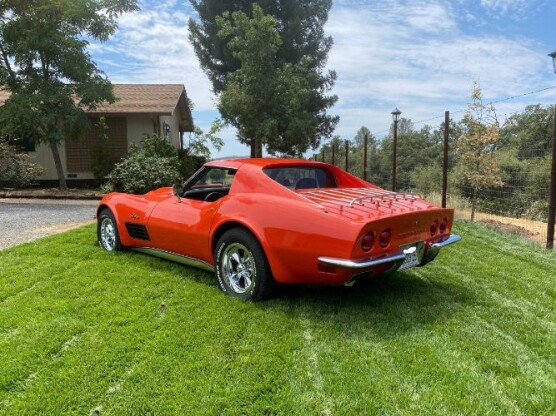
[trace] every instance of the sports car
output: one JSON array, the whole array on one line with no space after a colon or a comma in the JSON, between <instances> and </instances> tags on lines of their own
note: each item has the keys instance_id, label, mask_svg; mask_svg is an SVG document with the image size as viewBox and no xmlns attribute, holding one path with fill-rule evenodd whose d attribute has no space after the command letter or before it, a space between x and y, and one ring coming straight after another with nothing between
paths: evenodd
<instances>
[{"instance_id":1,"label":"sports car","mask_svg":"<svg viewBox=\"0 0 556 416\"><path fill-rule=\"evenodd\" d=\"M289 159L233 159L208 162L182 185L162 188L140 195L109 193L100 201L97 213L97 235L100 246L109 252L129 248L214 272L217 284L226 294L245 300L258 300L269 296L277 284L297 283L347 285L385 273L425 265L434 260L441 248L460 240L459 235L451 234L454 210L440 208L411 193L399 193L388 191L355 177L333 165L312 161Z\"/></svg>"}]
</instances>

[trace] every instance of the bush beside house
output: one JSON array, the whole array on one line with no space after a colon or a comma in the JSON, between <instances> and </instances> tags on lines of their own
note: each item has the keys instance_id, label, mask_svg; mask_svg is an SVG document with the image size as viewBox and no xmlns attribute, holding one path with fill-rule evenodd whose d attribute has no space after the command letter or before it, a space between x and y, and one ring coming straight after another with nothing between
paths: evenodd
<instances>
[{"instance_id":1,"label":"bush beside house","mask_svg":"<svg viewBox=\"0 0 556 416\"><path fill-rule=\"evenodd\" d=\"M116 165L110 174L108 183L103 186L103 190L107 192L123 192L135 194L142 194L160 187L171 186L177 183L181 183L205 162L205 158L189 155L183 151L178 151L163 138L155 134L145 135L139 146L132 145L128 156Z\"/></svg>"},{"instance_id":2,"label":"bush beside house","mask_svg":"<svg viewBox=\"0 0 556 416\"><path fill-rule=\"evenodd\" d=\"M27 186L30 184L43 173L44 168L37 164L31 162L31 158L28 154L18 151L16 147L5 141L0 140L0 185L8 187L22 187Z\"/></svg>"}]
</instances>

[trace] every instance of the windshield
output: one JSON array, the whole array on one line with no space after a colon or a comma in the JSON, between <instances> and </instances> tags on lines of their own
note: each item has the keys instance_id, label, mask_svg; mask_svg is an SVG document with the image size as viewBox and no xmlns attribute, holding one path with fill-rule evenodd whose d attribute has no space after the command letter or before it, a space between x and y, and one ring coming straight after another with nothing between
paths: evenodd
<instances>
[{"instance_id":1,"label":"windshield","mask_svg":"<svg viewBox=\"0 0 556 416\"><path fill-rule=\"evenodd\" d=\"M210 187L219 187L230 188L232 183L235 176L236 170L234 169L215 167L209 168L200 176L192 183L189 189L196 189Z\"/></svg>"}]
</instances>

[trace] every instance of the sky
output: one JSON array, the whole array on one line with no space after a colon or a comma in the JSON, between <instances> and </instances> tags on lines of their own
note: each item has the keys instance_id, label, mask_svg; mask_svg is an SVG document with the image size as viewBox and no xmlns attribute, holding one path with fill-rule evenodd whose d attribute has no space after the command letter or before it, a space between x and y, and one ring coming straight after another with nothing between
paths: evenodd
<instances>
[{"instance_id":1,"label":"sky","mask_svg":"<svg viewBox=\"0 0 556 416\"><path fill-rule=\"evenodd\" d=\"M436 127L443 121L444 111L449 110L456 121L460 119L469 101L473 82L479 82L485 102L494 102L501 120L530 104L550 105L556 102L556 78L549 53L556 50L556 0L335 0L324 31L335 40L326 67L336 70L338 78L331 93L338 95L338 102L328 113L341 116L335 134L344 139L352 139L360 127L367 126L379 139L387 135L392 119L390 114L396 107L419 128L427 124ZM213 120L219 117L210 83L200 66L188 38L188 20L197 16L187 0L141 0L140 11L121 16L117 33L107 42L90 44L89 50L97 64L113 83L183 83L195 106L192 113L195 124L207 132ZM228 128L220 133L226 144L220 151L213 149L212 158L249 155L248 149L237 141L234 129Z\"/></svg>"}]
</instances>

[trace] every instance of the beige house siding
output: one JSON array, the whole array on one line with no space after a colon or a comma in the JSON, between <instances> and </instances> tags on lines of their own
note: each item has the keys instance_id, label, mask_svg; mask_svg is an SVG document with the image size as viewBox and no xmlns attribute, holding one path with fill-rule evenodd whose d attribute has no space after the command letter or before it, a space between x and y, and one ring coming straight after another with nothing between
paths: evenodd
<instances>
[{"instance_id":1,"label":"beige house siding","mask_svg":"<svg viewBox=\"0 0 556 416\"><path fill-rule=\"evenodd\" d=\"M171 127L171 143L179 149L179 119L175 117L140 114L131 114L124 117L117 117L112 119L122 121L126 137L125 146L128 151L132 144L139 145L144 135L155 133L162 135L162 127L165 120ZM94 178L90 165L92 145L92 140L96 130L94 126L98 121L98 117L90 117L92 128L81 141L71 142L67 144L63 143L59 146L62 163L67 179L79 179L90 180ZM45 172L38 180L57 180L57 175L52 153L49 147L45 145L38 145L35 152L28 153L35 161L45 167ZM108 135L112 140L112 134L117 133L114 150L119 155L124 156L121 146L122 141L118 133L122 131L122 126L118 125L115 132L109 117L107 117L109 127Z\"/></svg>"},{"instance_id":2,"label":"beige house siding","mask_svg":"<svg viewBox=\"0 0 556 416\"><path fill-rule=\"evenodd\" d=\"M151 116L147 114L131 114L126 117L127 121L128 143L128 149L133 144L138 145L145 134L152 134L157 132L156 127L156 122L157 116Z\"/></svg>"},{"instance_id":3,"label":"beige house siding","mask_svg":"<svg viewBox=\"0 0 556 416\"><path fill-rule=\"evenodd\" d=\"M56 170L53 158L51 149L47 145L41 144L35 147L35 152L30 152L28 153L34 162L39 164L43 166L45 170L42 176L37 179L42 180L56 180L57 178ZM62 144L59 149L61 159L63 167L65 172L67 172L66 159L65 148Z\"/></svg>"},{"instance_id":4,"label":"beige house siding","mask_svg":"<svg viewBox=\"0 0 556 416\"><path fill-rule=\"evenodd\" d=\"M89 117L89 121L90 127L80 140L68 140L65 144L67 171L68 175L75 173L93 172L93 164L95 147L100 145L105 146L106 150L113 156L119 159L123 157L127 154L128 146L127 121L125 117L105 117L105 122L107 127L106 134L109 140L103 140L102 136L103 132L99 125L100 117Z\"/></svg>"},{"instance_id":5,"label":"beige house siding","mask_svg":"<svg viewBox=\"0 0 556 416\"><path fill-rule=\"evenodd\" d=\"M165 122L170 128L169 141L175 148L179 149L181 145L180 132L193 130L192 120L184 85L172 84L153 85L149 84L114 84L114 93L120 99L113 104L105 104L98 107L96 111L90 113L91 129L81 141L66 143L59 145L60 155L66 179L89 180L94 179L91 167L91 151L96 129L94 125L98 122L98 118L103 116L109 119L120 120L119 127L112 128L118 131L116 143L112 143L110 149L123 156L132 144L138 145L145 134L156 133L164 137L164 128ZM36 145L36 151L28 153L35 161L45 167L45 172L38 180L57 180L57 173L50 148L45 145ZM110 128L108 133L110 137Z\"/></svg>"}]
</instances>

